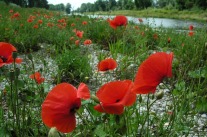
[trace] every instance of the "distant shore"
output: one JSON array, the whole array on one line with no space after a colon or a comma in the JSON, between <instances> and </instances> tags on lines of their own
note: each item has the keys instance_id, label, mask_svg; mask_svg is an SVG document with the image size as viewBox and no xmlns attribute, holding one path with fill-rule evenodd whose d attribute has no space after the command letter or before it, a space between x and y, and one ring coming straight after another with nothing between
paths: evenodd
<instances>
[{"instance_id":1,"label":"distant shore","mask_svg":"<svg viewBox=\"0 0 207 137\"><path fill-rule=\"evenodd\" d=\"M170 10L166 9L158 9L148 8L150 9L140 10L124 10L110 11L102 12L104 11L92 12L88 12L83 14L89 15L87 14L110 15L123 15L137 17L148 17L165 18L177 19L186 20L194 20L198 21L205 22L207 21L207 11L201 10L191 11L187 10L181 11L174 9Z\"/></svg>"}]
</instances>

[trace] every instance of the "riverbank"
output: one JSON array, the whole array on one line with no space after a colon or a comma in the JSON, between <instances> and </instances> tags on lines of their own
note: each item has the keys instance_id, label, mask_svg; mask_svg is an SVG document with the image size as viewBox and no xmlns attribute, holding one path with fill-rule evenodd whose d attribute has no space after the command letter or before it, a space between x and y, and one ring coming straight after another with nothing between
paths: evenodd
<instances>
[{"instance_id":1,"label":"riverbank","mask_svg":"<svg viewBox=\"0 0 207 137\"><path fill-rule=\"evenodd\" d=\"M170 10L164 9L159 9L147 8L149 9L141 10L121 10L106 12L101 11L95 12L88 12L83 14L87 15L91 14L106 15L117 15L121 14L127 16L140 17L147 17L164 18L180 19L185 20L194 20L203 22L207 21L207 11L201 10L195 11L191 11L187 10L181 11L174 9Z\"/></svg>"}]
</instances>

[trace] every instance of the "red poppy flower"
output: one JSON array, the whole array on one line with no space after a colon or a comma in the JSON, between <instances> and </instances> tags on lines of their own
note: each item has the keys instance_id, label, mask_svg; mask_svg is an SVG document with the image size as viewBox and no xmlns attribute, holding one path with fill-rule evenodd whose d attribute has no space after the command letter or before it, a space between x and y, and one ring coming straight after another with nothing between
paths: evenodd
<instances>
[{"instance_id":1,"label":"red poppy flower","mask_svg":"<svg viewBox=\"0 0 207 137\"><path fill-rule=\"evenodd\" d=\"M41 24L44 22L42 20L38 20L38 23Z\"/></svg>"},{"instance_id":2,"label":"red poppy flower","mask_svg":"<svg viewBox=\"0 0 207 137\"><path fill-rule=\"evenodd\" d=\"M114 59L110 58L106 58L108 59L103 60L98 63L98 70L101 71L106 71L115 69L117 67L117 63Z\"/></svg>"},{"instance_id":3,"label":"red poppy flower","mask_svg":"<svg viewBox=\"0 0 207 137\"><path fill-rule=\"evenodd\" d=\"M19 18L20 16L19 12L17 12L13 14L11 18Z\"/></svg>"},{"instance_id":4,"label":"red poppy flower","mask_svg":"<svg viewBox=\"0 0 207 137\"><path fill-rule=\"evenodd\" d=\"M92 41L89 39L88 39L84 41L84 45L88 45L92 44Z\"/></svg>"},{"instance_id":5,"label":"red poppy flower","mask_svg":"<svg viewBox=\"0 0 207 137\"><path fill-rule=\"evenodd\" d=\"M9 13L13 13L14 12L11 8L11 10L9 10Z\"/></svg>"},{"instance_id":6,"label":"red poppy flower","mask_svg":"<svg viewBox=\"0 0 207 137\"><path fill-rule=\"evenodd\" d=\"M139 30L139 27L137 26L133 27L138 30Z\"/></svg>"},{"instance_id":7,"label":"red poppy flower","mask_svg":"<svg viewBox=\"0 0 207 137\"><path fill-rule=\"evenodd\" d=\"M33 28L38 29L39 26L36 24L33 26Z\"/></svg>"},{"instance_id":8,"label":"red poppy flower","mask_svg":"<svg viewBox=\"0 0 207 137\"><path fill-rule=\"evenodd\" d=\"M0 67L4 66L4 65L13 63L14 61L13 57L12 59L12 54L13 52L17 52L16 48L12 45L9 43L4 42L0 42ZM20 62L21 64L22 60L21 58L17 58L16 57L15 62L19 64Z\"/></svg>"},{"instance_id":9,"label":"red poppy flower","mask_svg":"<svg viewBox=\"0 0 207 137\"><path fill-rule=\"evenodd\" d=\"M156 34L153 34L153 37L156 41L158 38L158 34L154 33Z\"/></svg>"},{"instance_id":10,"label":"red poppy flower","mask_svg":"<svg viewBox=\"0 0 207 137\"><path fill-rule=\"evenodd\" d=\"M33 22L33 19L30 18L26 21L29 23Z\"/></svg>"},{"instance_id":11,"label":"red poppy flower","mask_svg":"<svg viewBox=\"0 0 207 137\"><path fill-rule=\"evenodd\" d=\"M119 26L126 26L127 25L127 21L128 21L126 17L127 16L120 15L116 16L113 20L108 20L108 22L109 22L111 27L115 29Z\"/></svg>"},{"instance_id":12,"label":"red poppy flower","mask_svg":"<svg viewBox=\"0 0 207 137\"><path fill-rule=\"evenodd\" d=\"M167 41L169 44L171 42L171 38L169 37Z\"/></svg>"},{"instance_id":13,"label":"red poppy flower","mask_svg":"<svg viewBox=\"0 0 207 137\"><path fill-rule=\"evenodd\" d=\"M75 43L76 46L78 46L80 42L80 40L76 40Z\"/></svg>"},{"instance_id":14,"label":"red poppy flower","mask_svg":"<svg viewBox=\"0 0 207 137\"><path fill-rule=\"evenodd\" d=\"M38 72L33 73L35 74L30 75L31 80L32 79L36 79L35 80L38 84L42 84L40 83L44 82L45 79L42 77L41 78L41 74Z\"/></svg>"},{"instance_id":15,"label":"red poppy flower","mask_svg":"<svg viewBox=\"0 0 207 137\"><path fill-rule=\"evenodd\" d=\"M189 30L193 30L194 26L193 28L193 25L190 25L189 28Z\"/></svg>"},{"instance_id":16,"label":"red poppy flower","mask_svg":"<svg viewBox=\"0 0 207 137\"><path fill-rule=\"evenodd\" d=\"M53 27L54 25L55 24L48 22L50 23L47 23L48 28L49 27Z\"/></svg>"},{"instance_id":17,"label":"red poppy flower","mask_svg":"<svg viewBox=\"0 0 207 137\"><path fill-rule=\"evenodd\" d=\"M75 26L75 23L73 23L72 22L71 27Z\"/></svg>"},{"instance_id":18,"label":"red poppy flower","mask_svg":"<svg viewBox=\"0 0 207 137\"><path fill-rule=\"evenodd\" d=\"M49 127L56 127L58 131L65 133L71 132L75 129L76 123L75 113L81 106L81 98L84 99L89 99L90 95L88 87L83 83L81 83L77 89L73 86L70 84L66 83L62 83L57 85L48 93L48 94L42 105L42 113L41 111L42 121Z\"/></svg>"},{"instance_id":19,"label":"red poppy flower","mask_svg":"<svg viewBox=\"0 0 207 137\"><path fill-rule=\"evenodd\" d=\"M188 34L189 36L193 36L194 34L193 30L192 32L191 30Z\"/></svg>"},{"instance_id":20,"label":"red poppy flower","mask_svg":"<svg viewBox=\"0 0 207 137\"><path fill-rule=\"evenodd\" d=\"M138 18L138 20L141 24L143 22L142 18Z\"/></svg>"},{"instance_id":21,"label":"red poppy flower","mask_svg":"<svg viewBox=\"0 0 207 137\"><path fill-rule=\"evenodd\" d=\"M83 21L82 24L83 25L87 25L88 24L87 21Z\"/></svg>"},{"instance_id":22,"label":"red poppy flower","mask_svg":"<svg viewBox=\"0 0 207 137\"><path fill-rule=\"evenodd\" d=\"M70 41L73 41L74 39L74 37L70 37Z\"/></svg>"},{"instance_id":23,"label":"red poppy flower","mask_svg":"<svg viewBox=\"0 0 207 137\"><path fill-rule=\"evenodd\" d=\"M98 98L100 102L100 104L95 106L94 109L98 111L103 113L116 114L122 114L124 111L124 107L126 106L130 106L134 104L136 100L136 95L135 93L131 91L132 85L133 87L133 82L130 80L126 80L122 81L118 81L110 82L105 84L97 91L96 95Z\"/></svg>"},{"instance_id":24,"label":"red poppy flower","mask_svg":"<svg viewBox=\"0 0 207 137\"><path fill-rule=\"evenodd\" d=\"M133 91L139 94L143 94L154 93L158 84L166 77L171 77L172 75L172 67L173 53L168 54L164 52L158 52L156 53L151 55L143 62L139 68L137 73L135 77L134 86Z\"/></svg>"},{"instance_id":25,"label":"red poppy flower","mask_svg":"<svg viewBox=\"0 0 207 137\"><path fill-rule=\"evenodd\" d=\"M76 36L80 38L82 38L83 37L83 33L85 32L77 30L76 32Z\"/></svg>"}]
</instances>

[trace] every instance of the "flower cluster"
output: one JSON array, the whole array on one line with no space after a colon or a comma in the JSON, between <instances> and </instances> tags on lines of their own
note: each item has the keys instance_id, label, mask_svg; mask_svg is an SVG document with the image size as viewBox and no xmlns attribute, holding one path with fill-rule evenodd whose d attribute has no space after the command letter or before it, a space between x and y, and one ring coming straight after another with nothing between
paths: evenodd
<instances>
[{"instance_id":1,"label":"flower cluster","mask_svg":"<svg viewBox=\"0 0 207 137\"><path fill-rule=\"evenodd\" d=\"M149 56L140 66L135 77L134 82L130 80L123 80L113 81L106 83L100 87L96 93L95 99L98 104L93 108L98 112L111 114L120 115L124 112L124 107L131 106L136 102L136 94L144 94L155 93L156 88L162 80L166 77L172 77L172 65L173 53L158 52ZM75 129L76 123L75 117L75 113L81 106L81 99L90 99L90 94L89 90L88 85L81 83L77 90L74 86L67 83L62 83L55 86L48 94L45 100L42 105L42 119L45 124L49 127L56 127L60 131L66 133L71 132ZM99 71L105 71L114 70L117 66L117 62L111 58L107 58L107 59L100 61L97 66Z\"/></svg>"}]
</instances>

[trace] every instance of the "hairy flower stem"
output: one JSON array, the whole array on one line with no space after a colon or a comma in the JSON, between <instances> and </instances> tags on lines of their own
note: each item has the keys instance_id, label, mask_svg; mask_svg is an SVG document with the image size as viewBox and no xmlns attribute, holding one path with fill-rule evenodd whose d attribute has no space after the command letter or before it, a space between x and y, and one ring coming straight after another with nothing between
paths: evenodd
<instances>
[{"instance_id":1,"label":"hairy flower stem","mask_svg":"<svg viewBox=\"0 0 207 137\"><path fill-rule=\"evenodd\" d=\"M150 108L152 104L152 102L150 105L150 94L148 94L147 97L147 113L143 123L142 122L142 127L140 131L140 135L142 135L143 129L146 122L147 120L147 137L149 136L149 114ZM154 100L153 104L155 102Z\"/></svg>"},{"instance_id":2,"label":"hairy flower stem","mask_svg":"<svg viewBox=\"0 0 207 137\"><path fill-rule=\"evenodd\" d=\"M15 108L14 114L16 118L15 119L17 120L13 120L17 122L15 123L17 128L16 127L18 136L20 133L20 115L19 110L20 106L19 108L18 95L18 83L17 82L18 78L18 74L16 73L18 73L16 68L15 57L14 59L14 64L13 62L14 72L14 82L13 80L14 84L14 93L13 91L14 95L14 99L13 97L14 101L13 100L14 104L14 108Z\"/></svg>"}]
</instances>

